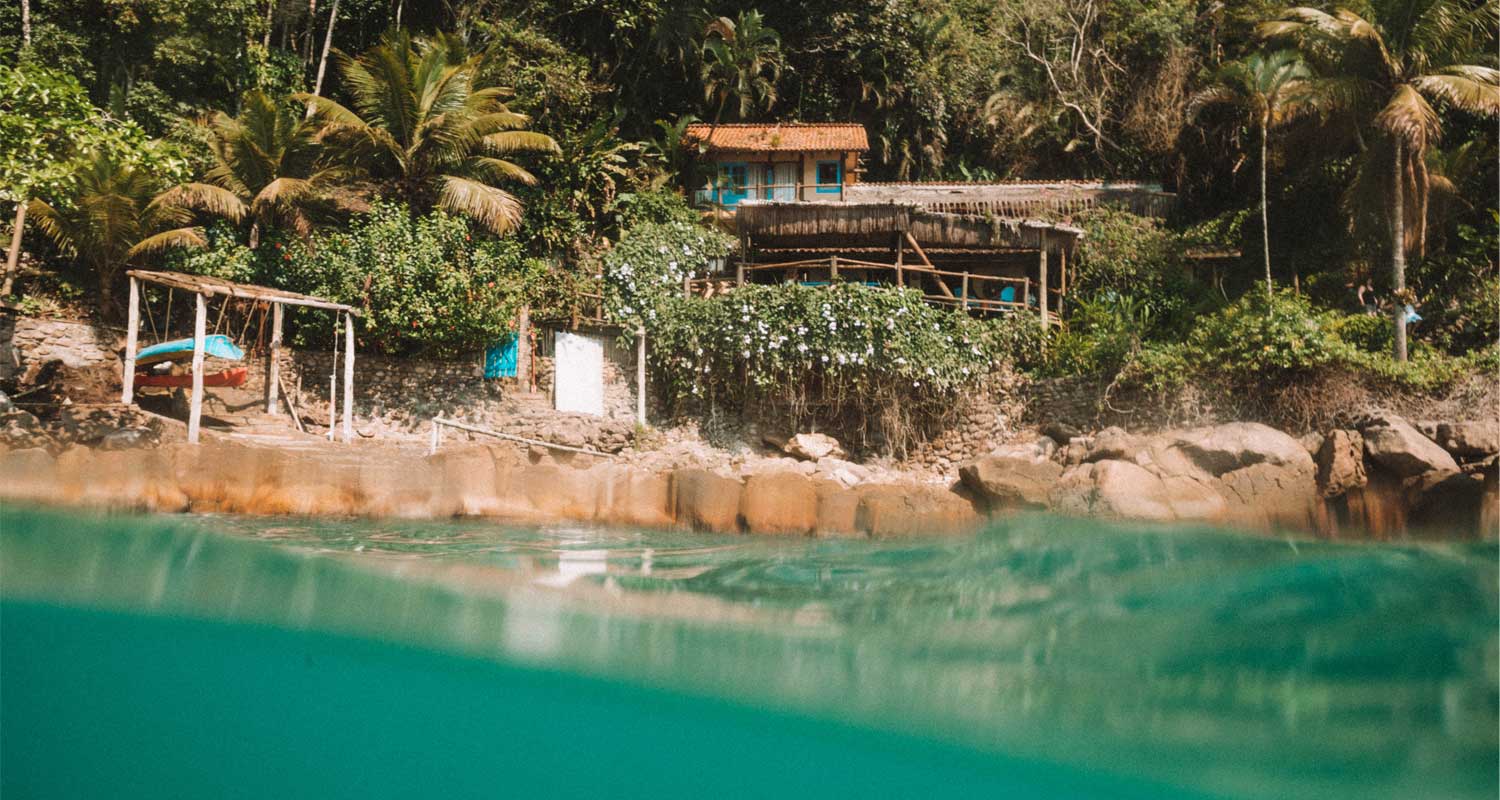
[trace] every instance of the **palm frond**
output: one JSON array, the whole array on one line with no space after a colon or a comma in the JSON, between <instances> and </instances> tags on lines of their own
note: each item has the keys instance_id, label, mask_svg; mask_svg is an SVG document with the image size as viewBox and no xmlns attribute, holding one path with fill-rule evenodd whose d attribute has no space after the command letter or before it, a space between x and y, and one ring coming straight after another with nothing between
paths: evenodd
<instances>
[{"instance_id":1,"label":"palm frond","mask_svg":"<svg viewBox=\"0 0 1500 800\"><path fill-rule=\"evenodd\" d=\"M1443 100L1462 110L1488 116L1500 115L1500 70L1479 66L1465 65L1450 67L1438 74L1419 76L1413 80L1413 84L1426 95Z\"/></svg>"},{"instance_id":2,"label":"palm frond","mask_svg":"<svg viewBox=\"0 0 1500 800\"><path fill-rule=\"evenodd\" d=\"M438 177L441 185L440 202L444 209L470 217L487 229L498 234L508 233L520 225L522 208L521 204L514 196L500 189L473 180L451 175L443 175Z\"/></svg>"},{"instance_id":3,"label":"palm frond","mask_svg":"<svg viewBox=\"0 0 1500 800\"><path fill-rule=\"evenodd\" d=\"M471 159L468 163L469 172L476 177L482 178L489 183L505 180L511 180L528 186L535 185L537 180L534 175L522 167L514 163L503 159L488 157L479 157Z\"/></svg>"},{"instance_id":4,"label":"palm frond","mask_svg":"<svg viewBox=\"0 0 1500 800\"><path fill-rule=\"evenodd\" d=\"M154 214L165 212L172 208L189 209L221 216L236 222L242 219L246 211L245 203L232 192L222 187L204 183L185 183L167 190L153 199L146 209L146 215L149 219Z\"/></svg>"},{"instance_id":5,"label":"palm frond","mask_svg":"<svg viewBox=\"0 0 1500 800\"><path fill-rule=\"evenodd\" d=\"M1386 105L1375 118L1375 123L1378 128L1400 139L1418 151L1424 150L1429 142L1437 138L1441 132L1441 125L1437 114L1418 91L1409 83L1399 87Z\"/></svg>"},{"instance_id":6,"label":"palm frond","mask_svg":"<svg viewBox=\"0 0 1500 800\"><path fill-rule=\"evenodd\" d=\"M480 139L479 150L487 155L504 156L516 153L534 153L560 155L562 150L551 136L530 131L512 131L495 132Z\"/></svg>"},{"instance_id":7,"label":"palm frond","mask_svg":"<svg viewBox=\"0 0 1500 800\"><path fill-rule=\"evenodd\" d=\"M207 244L196 228L184 227L165 231L148 237L138 242L125 253L126 261L137 257L155 255L168 250L181 247L190 248L201 248Z\"/></svg>"}]
</instances>

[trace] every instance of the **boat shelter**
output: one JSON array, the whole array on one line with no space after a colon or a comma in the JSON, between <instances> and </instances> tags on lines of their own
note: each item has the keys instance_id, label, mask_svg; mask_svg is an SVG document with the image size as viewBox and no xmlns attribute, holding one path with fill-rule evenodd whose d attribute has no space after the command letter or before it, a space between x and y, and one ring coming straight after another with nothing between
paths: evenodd
<instances>
[{"instance_id":1,"label":"boat shelter","mask_svg":"<svg viewBox=\"0 0 1500 800\"><path fill-rule=\"evenodd\" d=\"M122 380L122 402L128 405L134 403L137 344L142 304L141 284L151 284L191 293L195 301L192 365L192 386L187 435L188 443L198 443L200 436L204 386L204 366L208 303L212 298L239 299L268 304L271 310L272 327L265 374L265 411L271 415L279 414L280 366L284 306L299 306L327 310L335 313L335 365L330 380L329 410L329 438L333 440L340 378L337 362L338 336L342 331L344 355L342 367L342 437L346 444L353 441L354 318L363 314L351 306L308 295L217 278L166 271L128 270L129 293L125 356Z\"/></svg>"}]
</instances>

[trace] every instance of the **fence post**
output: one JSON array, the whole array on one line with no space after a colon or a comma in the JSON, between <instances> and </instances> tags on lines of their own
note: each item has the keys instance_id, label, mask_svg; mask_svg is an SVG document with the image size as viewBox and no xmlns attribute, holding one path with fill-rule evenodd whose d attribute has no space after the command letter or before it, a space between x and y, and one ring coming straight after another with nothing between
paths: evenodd
<instances>
[{"instance_id":1,"label":"fence post","mask_svg":"<svg viewBox=\"0 0 1500 800\"><path fill-rule=\"evenodd\" d=\"M962 276L961 294L962 298L962 306L966 311L969 307L969 295L970 275L969 271L965 271Z\"/></svg>"},{"instance_id":2,"label":"fence post","mask_svg":"<svg viewBox=\"0 0 1500 800\"><path fill-rule=\"evenodd\" d=\"M830 283L837 281L838 277L838 257L835 255L830 257Z\"/></svg>"},{"instance_id":3,"label":"fence post","mask_svg":"<svg viewBox=\"0 0 1500 800\"><path fill-rule=\"evenodd\" d=\"M1049 321L1048 272L1047 242L1048 238L1046 229L1041 229L1039 233L1039 289L1040 293L1039 302L1041 325L1044 332L1048 329Z\"/></svg>"},{"instance_id":4,"label":"fence post","mask_svg":"<svg viewBox=\"0 0 1500 800\"><path fill-rule=\"evenodd\" d=\"M122 403L129 406L133 401L134 379L139 321L139 279L131 275L129 279L129 299L125 357L122 376Z\"/></svg>"}]
</instances>

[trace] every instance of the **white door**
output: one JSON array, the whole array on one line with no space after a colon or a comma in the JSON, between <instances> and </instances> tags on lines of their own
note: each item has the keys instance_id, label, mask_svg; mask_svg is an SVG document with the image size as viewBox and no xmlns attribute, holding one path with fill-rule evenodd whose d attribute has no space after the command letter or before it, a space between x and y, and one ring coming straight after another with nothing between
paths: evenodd
<instances>
[{"instance_id":1,"label":"white door","mask_svg":"<svg viewBox=\"0 0 1500 800\"><path fill-rule=\"evenodd\" d=\"M559 331L555 335L554 358L554 403L556 410L602 415L604 411L603 380L603 357L604 341L601 337L578 333Z\"/></svg>"}]
</instances>

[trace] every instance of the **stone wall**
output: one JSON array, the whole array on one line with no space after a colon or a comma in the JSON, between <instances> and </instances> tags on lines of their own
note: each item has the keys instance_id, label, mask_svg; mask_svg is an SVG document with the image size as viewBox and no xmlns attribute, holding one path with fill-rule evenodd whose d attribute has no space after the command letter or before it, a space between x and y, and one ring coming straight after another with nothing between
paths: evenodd
<instances>
[{"instance_id":1,"label":"stone wall","mask_svg":"<svg viewBox=\"0 0 1500 800\"><path fill-rule=\"evenodd\" d=\"M0 381L9 381L29 367L55 359L63 362L64 366L75 369L108 366L118 369L120 363L118 355L124 343L124 330L84 322L27 316L0 310Z\"/></svg>"}]
</instances>

